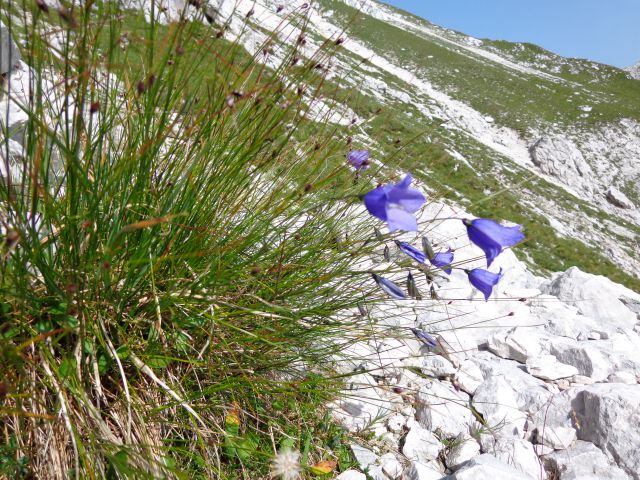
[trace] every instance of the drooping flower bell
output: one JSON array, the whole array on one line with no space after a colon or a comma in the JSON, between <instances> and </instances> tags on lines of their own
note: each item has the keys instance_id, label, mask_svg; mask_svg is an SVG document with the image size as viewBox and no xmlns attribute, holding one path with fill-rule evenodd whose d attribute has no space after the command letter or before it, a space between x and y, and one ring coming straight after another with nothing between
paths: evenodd
<instances>
[{"instance_id":1,"label":"drooping flower bell","mask_svg":"<svg viewBox=\"0 0 640 480\"><path fill-rule=\"evenodd\" d=\"M411 328L412 333L426 346L432 348L437 346L437 342L435 338L429 334L423 331L415 328Z\"/></svg>"},{"instance_id":2,"label":"drooping flower bell","mask_svg":"<svg viewBox=\"0 0 640 480\"><path fill-rule=\"evenodd\" d=\"M438 252L430 261L433 266L440 268L446 273L450 275L452 272L452 263L454 259L453 251L449 250L445 252Z\"/></svg>"},{"instance_id":3,"label":"drooping flower bell","mask_svg":"<svg viewBox=\"0 0 640 480\"><path fill-rule=\"evenodd\" d=\"M402 289L393 282L392 281L374 274L372 274L373 277L378 286L386 293L390 296L396 299L402 300L406 299L406 296Z\"/></svg>"},{"instance_id":4,"label":"drooping flower bell","mask_svg":"<svg viewBox=\"0 0 640 480\"><path fill-rule=\"evenodd\" d=\"M468 235L470 240L485 252L487 260L487 267L489 267L495 258L502 252L503 248L513 246L522 241L525 237L521 230L523 226L519 225L508 227L503 226L491 219L480 219L470 220L466 219L462 221L466 226Z\"/></svg>"},{"instance_id":5,"label":"drooping flower bell","mask_svg":"<svg viewBox=\"0 0 640 480\"><path fill-rule=\"evenodd\" d=\"M485 298L486 302L491 295L494 287L495 287L503 276L501 268L499 273L495 273L482 269L475 269L471 270L466 270L470 283L481 292L482 292Z\"/></svg>"},{"instance_id":6,"label":"drooping flower bell","mask_svg":"<svg viewBox=\"0 0 640 480\"><path fill-rule=\"evenodd\" d=\"M362 170L367 169L370 163L369 160L370 156L369 151L365 150L357 150L355 151L351 151L347 156L347 160L350 165L356 170Z\"/></svg>"},{"instance_id":7,"label":"drooping flower bell","mask_svg":"<svg viewBox=\"0 0 640 480\"><path fill-rule=\"evenodd\" d=\"M418 190L409 188L412 181L412 176L408 173L403 180L396 184L391 184L378 187L366 194L364 198L365 205L370 214L381 220L386 221L389 229L392 232L397 230L412 231L417 231L417 220L413 214L418 211L425 201L424 195Z\"/></svg>"},{"instance_id":8,"label":"drooping flower bell","mask_svg":"<svg viewBox=\"0 0 640 480\"><path fill-rule=\"evenodd\" d=\"M408 243L395 240L395 242L399 249L405 253L408 256L415 260L419 263L425 263L426 259L426 255L420 250L412 246Z\"/></svg>"}]
</instances>

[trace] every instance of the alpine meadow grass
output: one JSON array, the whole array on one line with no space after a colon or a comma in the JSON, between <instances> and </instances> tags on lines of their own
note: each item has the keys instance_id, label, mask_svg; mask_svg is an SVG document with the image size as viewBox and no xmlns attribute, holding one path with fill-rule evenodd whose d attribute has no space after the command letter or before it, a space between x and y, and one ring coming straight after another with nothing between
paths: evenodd
<instances>
[{"instance_id":1,"label":"alpine meadow grass","mask_svg":"<svg viewBox=\"0 0 640 480\"><path fill-rule=\"evenodd\" d=\"M5 83L2 96L25 119L18 130L2 129L3 149L9 159L9 141L20 137L23 148L0 187L0 215L3 243L0 261L0 423L2 427L0 475L9 478L267 478L274 453L284 447L300 451L302 466L332 458L350 462L338 429L329 421L322 406L337 393L341 383L327 361L367 328L362 316L344 315L369 296L375 285L355 267L372 230L365 221L354 222L356 197L362 193L345 161L348 145L333 125L322 118L310 121L305 113L323 86L324 74L317 66L330 56L336 42L326 41L309 60L297 55L304 41L266 42L253 58L235 41L225 40L223 24L206 24L197 2L189 2L181 20L167 25L110 1L46 3L46 1L1 2L2 20L20 44L23 74L29 77L30 92L22 97ZM294 12L288 20L304 30L304 12ZM278 61L266 62L257 55L272 56Z\"/></svg>"}]
</instances>

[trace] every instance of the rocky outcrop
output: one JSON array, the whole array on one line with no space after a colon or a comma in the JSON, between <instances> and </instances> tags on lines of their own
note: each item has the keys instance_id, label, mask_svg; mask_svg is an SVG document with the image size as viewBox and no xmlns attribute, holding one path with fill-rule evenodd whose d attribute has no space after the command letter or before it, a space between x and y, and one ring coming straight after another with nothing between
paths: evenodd
<instances>
[{"instance_id":1,"label":"rocky outcrop","mask_svg":"<svg viewBox=\"0 0 640 480\"><path fill-rule=\"evenodd\" d=\"M499 300L484 303L456 272L435 287L443 302L394 302L370 311L371 318L384 327L409 332L410 328L423 328L440 340L438 348L426 348L410 335L354 343L347 352L343 372L356 368L372 373L357 373L360 385L367 383L373 391L358 399L349 391L349 402L362 405L351 414L336 410L336 415L349 430L374 432L376 440L360 467L373 478L383 480L398 478L425 480L507 479L554 480L637 479L640 468L640 438L636 430L640 420L640 315L640 295L601 276L590 275L574 267L547 280L534 277L510 252L504 252L496 261L505 273L497 294ZM475 248L454 239L463 238L462 224L445 222L429 234L455 249L457 261L473 267L477 253ZM396 474L398 465L384 456L397 451L392 460L400 462L403 477L390 476L383 467L386 460ZM434 205L424 213L426 219L436 210L446 219L454 214L446 206ZM362 422L361 411L369 416L382 415L378 421ZM446 301L448 292L455 292L455 300Z\"/></svg>"},{"instance_id":2,"label":"rocky outcrop","mask_svg":"<svg viewBox=\"0 0 640 480\"><path fill-rule=\"evenodd\" d=\"M632 78L639 79L640 81L640 61L632 66L627 68L627 70Z\"/></svg>"},{"instance_id":3,"label":"rocky outcrop","mask_svg":"<svg viewBox=\"0 0 640 480\"><path fill-rule=\"evenodd\" d=\"M620 208L627 209L631 209L635 208L634 203L622 192L615 187L611 186L608 190L606 194L607 199L611 204Z\"/></svg>"},{"instance_id":4,"label":"rocky outcrop","mask_svg":"<svg viewBox=\"0 0 640 480\"><path fill-rule=\"evenodd\" d=\"M559 135L557 136L544 136L531 145L529 150L533 163L545 174L556 178L566 185L577 191L593 192L593 172L577 145L567 137Z\"/></svg>"}]
</instances>

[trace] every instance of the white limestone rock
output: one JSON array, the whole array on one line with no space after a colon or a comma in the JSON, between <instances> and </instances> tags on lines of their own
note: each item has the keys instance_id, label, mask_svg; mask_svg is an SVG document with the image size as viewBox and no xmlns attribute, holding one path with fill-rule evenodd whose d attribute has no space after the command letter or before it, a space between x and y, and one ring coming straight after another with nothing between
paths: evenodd
<instances>
[{"instance_id":1,"label":"white limestone rock","mask_svg":"<svg viewBox=\"0 0 640 480\"><path fill-rule=\"evenodd\" d=\"M380 464L385 475L389 478L393 480L398 479L401 475L403 471L403 468L401 464L393 453L390 452L383 455L380 459Z\"/></svg>"},{"instance_id":2,"label":"white limestone rock","mask_svg":"<svg viewBox=\"0 0 640 480\"><path fill-rule=\"evenodd\" d=\"M637 320L636 314L629 309L619 298L628 297L632 299L638 299L640 295L602 276L598 276L586 273L576 267L572 267L565 272L558 275L550 282L542 286L542 290L557 297L570 305L575 305L580 313L599 322L602 331L615 332L618 328L632 329Z\"/></svg>"},{"instance_id":3,"label":"white limestone rock","mask_svg":"<svg viewBox=\"0 0 640 480\"><path fill-rule=\"evenodd\" d=\"M350 447L355 458L360 468L365 471L371 466L377 464L379 460L379 456L373 451L361 446L357 444L351 444Z\"/></svg>"},{"instance_id":4,"label":"white limestone rock","mask_svg":"<svg viewBox=\"0 0 640 480\"><path fill-rule=\"evenodd\" d=\"M366 475L363 473L359 472L355 470L348 470L344 472L337 476L335 480L366 480Z\"/></svg>"},{"instance_id":5,"label":"white limestone rock","mask_svg":"<svg viewBox=\"0 0 640 480\"><path fill-rule=\"evenodd\" d=\"M424 463L413 461L410 466L410 467L405 470L404 475L404 480L443 480L448 479L440 465L435 461Z\"/></svg>"},{"instance_id":6,"label":"white limestone rock","mask_svg":"<svg viewBox=\"0 0 640 480\"><path fill-rule=\"evenodd\" d=\"M554 177L572 188L588 193L593 192L593 171L580 150L574 142L566 136L559 135L554 137L548 136L538 139L529 149L532 161L543 173Z\"/></svg>"},{"instance_id":7,"label":"white limestone rock","mask_svg":"<svg viewBox=\"0 0 640 480\"><path fill-rule=\"evenodd\" d=\"M522 475L533 480L537 479L542 480L547 477L539 478L542 471L544 476L544 470L540 461L531 443L525 440L519 439L503 439L497 442L494 447L489 453L493 454L498 459L511 466Z\"/></svg>"},{"instance_id":8,"label":"white limestone rock","mask_svg":"<svg viewBox=\"0 0 640 480\"><path fill-rule=\"evenodd\" d=\"M569 365L559 362L555 356L550 354L548 355L542 355L535 358L530 358L526 364L528 372L535 377L547 380L556 380L571 377L580 373L578 369L571 365Z\"/></svg>"},{"instance_id":9,"label":"white limestone rock","mask_svg":"<svg viewBox=\"0 0 640 480\"><path fill-rule=\"evenodd\" d=\"M455 441L455 445L448 451L446 458L446 464L449 469L453 471L457 470L461 465L475 457L480 455L480 446L476 440L469 435L459 435Z\"/></svg>"},{"instance_id":10,"label":"white limestone rock","mask_svg":"<svg viewBox=\"0 0 640 480\"><path fill-rule=\"evenodd\" d=\"M469 395L473 395L477 389L484 380L484 377L481 369L471 360L464 360L460 365L459 369L454 375L453 380L456 385Z\"/></svg>"},{"instance_id":11,"label":"white limestone rock","mask_svg":"<svg viewBox=\"0 0 640 480\"><path fill-rule=\"evenodd\" d=\"M539 457L545 455L551 454L555 451L553 448L546 445L536 444L534 444L533 447L535 452Z\"/></svg>"},{"instance_id":12,"label":"white limestone rock","mask_svg":"<svg viewBox=\"0 0 640 480\"><path fill-rule=\"evenodd\" d=\"M450 383L435 381L422 387L417 395L416 418L423 427L431 431L439 430L445 437L454 437L462 433L467 433L477 422L470 408L470 396L462 391L456 391Z\"/></svg>"},{"instance_id":13,"label":"white limestone rock","mask_svg":"<svg viewBox=\"0 0 640 480\"><path fill-rule=\"evenodd\" d=\"M421 369L425 373L439 378L451 376L456 373L456 369L450 361L439 355L428 355L422 359Z\"/></svg>"},{"instance_id":14,"label":"white limestone rock","mask_svg":"<svg viewBox=\"0 0 640 480\"><path fill-rule=\"evenodd\" d=\"M429 431L416 422L411 427L405 438L402 448L402 453L410 460L425 463L437 459L439 454L443 447L439 440Z\"/></svg>"},{"instance_id":15,"label":"white limestone rock","mask_svg":"<svg viewBox=\"0 0 640 480\"><path fill-rule=\"evenodd\" d=\"M401 396L387 388L379 388L377 383L373 376L367 373L362 373L350 377L346 395L329 405L335 419L351 431L356 432L372 427L381 419L385 418L393 413L394 405L401 405L403 400Z\"/></svg>"},{"instance_id":16,"label":"white limestone rock","mask_svg":"<svg viewBox=\"0 0 640 480\"><path fill-rule=\"evenodd\" d=\"M640 479L640 431L638 427L640 423L640 385L608 384L595 384L585 388L576 398L573 403L581 427L578 431L579 439L589 441L599 447L635 480Z\"/></svg>"},{"instance_id":17,"label":"white limestone rock","mask_svg":"<svg viewBox=\"0 0 640 480\"><path fill-rule=\"evenodd\" d=\"M567 450L556 451L543 457L545 468L551 478L558 478L562 480L628 480L630 477L621 469L613 464L601 450L592 443L578 440L573 447Z\"/></svg>"},{"instance_id":18,"label":"white limestone rock","mask_svg":"<svg viewBox=\"0 0 640 480\"><path fill-rule=\"evenodd\" d=\"M397 414L389 417L386 422L388 430L392 432L397 434L402 432L404 428L407 423L407 418L403 415Z\"/></svg>"},{"instance_id":19,"label":"white limestone rock","mask_svg":"<svg viewBox=\"0 0 640 480\"><path fill-rule=\"evenodd\" d=\"M495 334L488 338L487 345L488 349L495 354L503 358L515 360L521 363L526 363L527 359L540 355L542 351L542 338L530 328L514 328L503 334Z\"/></svg>"},{"instance_id":20,"label":"white limestone rock","mask_svg":"<svg viewBox=\"0 0 640 480\"><path fill-rule=\"evenodd\" d=\"M472 400L474 408L481 414L488 425L495 428L501 426L497 434L510 436L517 435L523 431L527 415L521 411L518 402L518 397L515 391L509 384L503 376L489 376L477 390Z\"/></svg>"},{"instance_id":21,"label":"white limestone rock","mask_svg":"<svg viewBox=\"0 0 640 480\"><path fill-rule=\"evenodd\" d=\"M533 413L543 407L552 395L550 391L547 383L528 374L520 363L510 360L506 360L495 356L488 352L480 352L475 354L473 359L482 371L485 378L500 377L507 383L514 393L516 400L516 404L518 409L528 413Z\"/></svg>"},{"instance_id":22,"label":"white limestone rock","mask_svg":"<svg viewBox=\"0 0 640 480\"><path fill-rule=\"evenodd\" d=\"M482 454L463 465L459 470L449 477L449 480L530 480L532 477L526 476L506 463L489 454Z\"/></svg>"},{"instance_id":23,"label":"white limestone rock","mask_svg":"<svg viewBox=\"0 0 640 480\"><path fill-rule=\"evenodd\" d=\"M563 427L542 425L535 428L532 434L532 442L535 444L539 444L550 447L555 450L565 450L571 447L577 439L576 429L569 427Z\"/></svg>"},{"instance_id":24,"label":"white limestone rock","mask_svg":"<svg viewBox=\"0 0 640 480\"><path fill-rule=\"evenodd\" d=\"M595 381L601 381L606 379L610 373L612 368L611 361L595 346L588 342L581 342L561 340L562 341L553 341L549 351L560 361L574 367L578 370L578 374L592 378Z\"/></svg>"},{"instance_id":25,"label":"white limestone rock","mask_svg":"<svg viewBox=\"0 0 640 480\"><path fill-rule=\"evenodd\" d=\"M635 373L628 370L623 370L625 371L620 371L612 373L607 379L607 383L620 383L632 385L638 383L638 379Z\"/></svg>"}]
</instances>

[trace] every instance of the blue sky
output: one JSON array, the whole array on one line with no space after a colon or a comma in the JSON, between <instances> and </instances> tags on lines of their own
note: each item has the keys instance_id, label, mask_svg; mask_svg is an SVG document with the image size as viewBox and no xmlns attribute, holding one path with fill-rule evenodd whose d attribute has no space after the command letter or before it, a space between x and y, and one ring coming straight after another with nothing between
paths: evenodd
<instances>
[{"instance_id":1,"label":"blue sky","mask_svg":"<svg viewBox=\"0 0 640 480\"><path fill-rule=\"evenodd\" d=\"M384 0L384 2L417 14L439 25L457 30L476 37L528 42L534 43L564 56L585 58L621 67L625 67L640 61L640 0Z\"/></svg>"}]
</instances>

